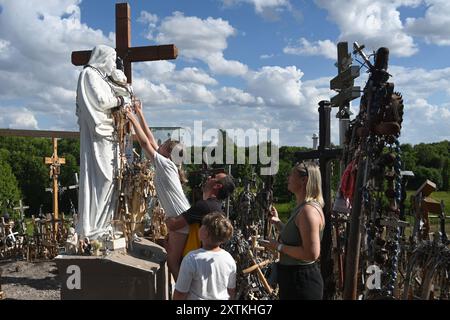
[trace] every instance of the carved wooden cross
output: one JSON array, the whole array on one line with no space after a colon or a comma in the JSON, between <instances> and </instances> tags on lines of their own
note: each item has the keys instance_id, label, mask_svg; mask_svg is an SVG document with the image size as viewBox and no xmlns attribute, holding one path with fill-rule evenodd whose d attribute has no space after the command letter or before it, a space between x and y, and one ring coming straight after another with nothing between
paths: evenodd
<instances>
[{"instance_id":1,"label":"carved wooden cross","mask_svg":"<svg viewBox=\"0 0 450 320\"><path fill-rule=\"evenodd\" d=\"M132 83L132 74L131 63L134 62L150 61L176 59L178 54L178 50L175 45L143 46L145 47L131 47L131 35L130 12L130 8L128 3L116 3L116 49L117 55L124 61L125 74L129 83ZM91 50L79 51L72 52L71 60L74 65L79 66L87 64L91 54Z\"/></svg>"},{"instance_id":2,"label":"carved wooden cross","mask_svg":"<svg viewBox=\"0 0 450 320\"><path fill-rule=\"evenodd\" d=\"M45 157L45 164L50 164L50 176L53 180L53 206L54 220L57 221L59 213L58 206L58 177L60 173L60 166L65 163L65 158L58 157L57 150L57 138L52 138L53 146L53 153L52 157Z\"/></svg>"}]
</instances>

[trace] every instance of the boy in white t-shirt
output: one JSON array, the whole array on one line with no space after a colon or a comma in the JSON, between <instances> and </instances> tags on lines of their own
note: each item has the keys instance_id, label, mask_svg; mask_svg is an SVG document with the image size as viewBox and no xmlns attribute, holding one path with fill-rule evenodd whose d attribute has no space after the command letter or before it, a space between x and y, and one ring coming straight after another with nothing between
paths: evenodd
<instances>
[{"instance_id":1,"label":"boy in white t-shirt","mask_svg":"<svg viewBox=\"0 0 450 320\"><path fill-rule=\"evenodd\" d=\"M235 298L236 289L236 263L232 256L226 251L220 248L220 244L230 239L233 232L233 227L231 223L222 213L216 212L205 215L202 221L202 225L199 230L199 236L202 243L202 248L197 250L192 251L185 256L182 262L173 297L174 300L226 300Z\"/></svg>"},{"instance_id":2,"label":"boy in white t-shirt","mask_svg":"<svg viewBox=\"0 0 450 320\"><path fill-rule=\"evenodd\" d=\"M134 103L136 113L140 121L138 121L130 108L126 109L127 116L134 128L139 142L145 153L153 163L155 168L155 176L154 180L159 202L164 210L166 217L177 217L190 208L190 205L183 191L182 186L186 179L181 168L181 162L183 150L183 146L177 141L167 140L159 147L146 122L140 101L136 100ZM189 231L189 226L174 231L169 231L168 239L166 244L168 268L175 280L177 279L183 251ZM175 155L177 159L171 156Z\"/></svg>"}]
</instances>

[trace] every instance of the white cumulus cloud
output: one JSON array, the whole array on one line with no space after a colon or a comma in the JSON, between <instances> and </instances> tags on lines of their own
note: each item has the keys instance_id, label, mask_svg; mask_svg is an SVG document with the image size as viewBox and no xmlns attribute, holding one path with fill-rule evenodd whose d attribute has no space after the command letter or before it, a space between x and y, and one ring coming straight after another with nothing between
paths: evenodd
<instances>
[{"instance_id":1,"label":"white cumulus cloud","mask_svg":"<svg viewBox=\"0 0 450 320\"><path fill-rule=\"evenodd\" d=\"M26 108L7 107L3 107L2 114L0 114L0 126L4 128L23 129L33 129L31 130L39 129L37 120L33 112L32 112Z\"/></svg>"},{"instance_id":2,"label":"white cumulus cloud","mask_svg":"<svg viewBox=\"0 0 450 320\"><path fill-rule=\"evenodd\" d=\"M222 0L225 7L229 7L236 6L242 4L248 4L253 5L256 13L269 20L278 20L280 14L284 11L292 11L296 15L300 14L294 9L289 0Z\"/></svg>"},{"instance_id":3,"label":"white cumulus cloud","mask_svg":"<svg viewBox=\"0 0 450 320\"><path fill-rule=\"evenodd\" d=\"M301 80L303 73L301 70L294 66L283 67L275 66L266 66L259 69L261 70L249 72L246 78L249 92L255 96L262 97L267 105L281 107L298 106L303 102L304 98L301 91Z\"/></svg>"},{"instance_id":4,"label":"white cumulus cloud","mask_svg":"<svg viewBox=\"0 0 450 320\"><path fill-rule=\"evenodd\" d=\"M211 17L204 19L192 16L185 16L180 12L174 12L172 16L165 17L157 28L155 39L159 44L175 43L180 50L179 52L180 56L192 60L199 60L205 62L212 72L220 74L242 76L247 72L248 68L245 64L234 60L227 60L224 56L224 51L227 47L227 38L236 34L235 30L227 21L220 18L215 19Z\"/></svg>"},{"instance_id":5,"label":"white cumulus cloud","mask_svg":"<svg viewBox=\"0 0 450 320\"><path fill-rule=\"evenodd\" d=\"M355 0L314 0L318 6L327 10L329 19L338 25L340 32L339 41L347 41L351 43L355 41L365 44L367 48L375 50L379 47L384 46L388 47L393 54L402 57L407 57L415 54L418 50L417 45L414 41L413 37L407 33L403 24L400 18L400 13L398 9L401 5L406 6L414 6L418 4L418 1Z\"/></svg>"},{"instance_id":6,"label":"white cumulus cloud","mask_svg":"<svg viewBox=\"0 0 450 320\"><path fill-rule=\"evenodd\" d=\"M230 87L223 87L215 93L218 98L219 98L221 103L227 105L255 106L262 105L264 104L264 100L260 97L255 97L247 92L246 92L241 89Z\"/></svg>"},{"instance_id":7,"label":"white cumulus cloud","mask_svg":"<svg viewBox=\"0 0 450 320\"><path fill-rule=\"evenodd\" d=\"M424 17L414 18L407 18L405 28L410 34L424 38L426 42L446 46L450 45L450 2L443 0L425 0L427 7Z\"/></svg>"},{"instance_id":8,"label":"white cumulus cloud","mask_svg":"<svg viewBox=\"0 0 450 320\"><path fill-rule=\"evenodd\" d=\"M298 41L298 45L289 45L284 48L283 52L287 54L301 55L310 56L323 56L326 58L335 60L337 53L336 44L330 40L320 40L313 42L308 41L307 39L302 37Z\"/></svg>"},{"instance_id":9,"label":"white cumulus cloud","mask_svg":"<svg viewBox=\"0 0 450 320\"><path fill-rule=\"evenodd\" d=\"M0 63L0 98L2 102L1 109L6 104L14 100L18 108L24 116L17 115L17 121L10 118L3 118L12 121L8 126L24 126L28 128L39 128L36 115L45 112L46 116L58 118L63 113L75 113L75 91L79 69L70 63L71 51L91 49L98 44L113 45L113 35L105 35L101 30L95 30L80 22L80 15L79 0L44 1L32 0L18 0L12 1L0 0ZM76 124L74 117L66 117L67 122L60 125L73 128Z\"/></svg>"}]
</instances>

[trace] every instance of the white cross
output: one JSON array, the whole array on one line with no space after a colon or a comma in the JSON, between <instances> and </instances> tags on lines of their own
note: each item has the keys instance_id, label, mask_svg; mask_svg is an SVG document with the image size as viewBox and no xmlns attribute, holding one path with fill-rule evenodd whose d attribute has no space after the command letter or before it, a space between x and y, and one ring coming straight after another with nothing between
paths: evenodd
<instances>
[{"instance_id":1,"label":"white cross","mask_svg":"<svg viewBox=\"0 0 450 320\"><path fill-rule=\"evenodd\" d=\"M17 210L20 211L21 215L21 219L25 218L24 217L24 214L26 209L29 209L29 206L24 206L22 200L19 200L19 205L18 207L14 207L13 210Z\"/></svg>"}]
</instances>

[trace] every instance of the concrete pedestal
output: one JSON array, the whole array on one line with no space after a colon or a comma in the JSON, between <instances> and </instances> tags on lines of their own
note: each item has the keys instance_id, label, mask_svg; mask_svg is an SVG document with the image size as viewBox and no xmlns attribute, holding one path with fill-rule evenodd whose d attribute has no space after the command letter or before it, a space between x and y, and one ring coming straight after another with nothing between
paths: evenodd
<instances>
[{"instance_id":1,"label":"concrete pedestal","mask_svg":"<svg viewBox=\"0 0 450 320\"><path fill-rule=\"evenodd\" d=\"M168 299L168 273L166 263L166 250L160 246L143 238L140 238L132 243L132 249L127 253L123 251L114 251L106 256L92 256L60 255L55 258L61 281L61 300L80 299L119 299L134 300L139 299L164 300Z\"/></svg>"}]
</instances>

